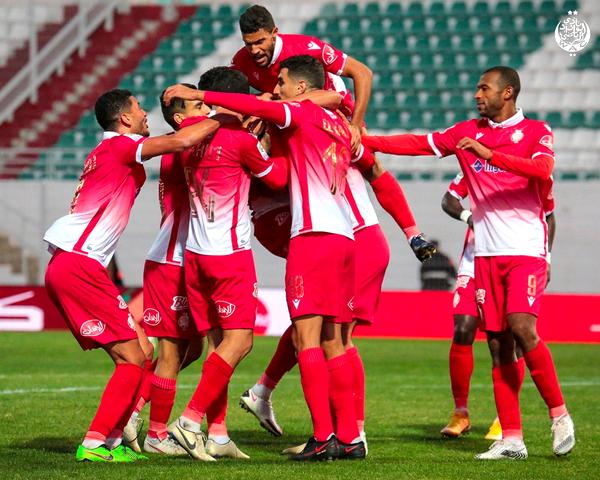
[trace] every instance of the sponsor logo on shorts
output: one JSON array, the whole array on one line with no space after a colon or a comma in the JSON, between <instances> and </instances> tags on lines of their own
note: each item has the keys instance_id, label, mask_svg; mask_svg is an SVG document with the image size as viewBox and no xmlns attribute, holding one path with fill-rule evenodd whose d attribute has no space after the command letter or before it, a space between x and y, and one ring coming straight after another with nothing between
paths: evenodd
<instances>
[{"instance_id":1,"label":"sponsor logo on shorts","mask_svg":"<svg viewBox=\"0 0 600 480\"><path fill-rule=\"evenodd\" d=\"M80 335L88 337L93 337L101 335L105 330L106 326L105 323L100 320L96 319L91 319L83 323L80 327Z\"/></svg>"},{"instance_id":2,"label":"sponsor logo on shorts","mask_svg":"<svg viewBox=\"0 0 600 480\"><path fill-rule=\"evenodd\" d=\"M188 300L186 296L174 296L173 298L173 302L170 308L175 311L180 311L187 310L189 307Z\"/></svg>"},{"instance_id":3,"label":"sponsor logo on shorts","mask_svg":"<svg viewBox=\"0 0 600 480\"><path fill-rule=\"evenodd\" d=\"M477 289L475 293L476 301L479 304L483 305L485 302L486 290L484 289Z\"/></svg>"},{"instance_id":4,"label":"sponsor logo on shorts","mask_svg":"<svg viewBox=\"0 0 600 480\"><path fill-rule=\"evenodd\" d=\"M218 315L222 318L229 318L234 313L236 309L236 305L226 301L220 300L215 302Z\"/></svg>"},{"instance_id":5,"label":"sponsor logo on shorts","mask_svg":"<svg viewBox=\"0 0 600 480\"><path fill-rule=\"evenodd\" d=\"M458 291L457 290L454 294L453 301L453 308L456 308L460 301L460 295Z\"/></svg>"},{"instance_id":6,"label":"sponsor logo on shorts","mask_svg":"<svg viewBox=\"0 0 600 480\"><path fill-rule=\"evenodd\" d=\"M135 323L132 315L130 314L132 313L128 313L128 316L127 321L128 325L131 330L135 331Z\"/></svg>"},{"instance_id":7,"label":"sponsor logo on shorts","mask_svg":"<svg viewBox=\"0 0 600 480\"><path fill-rule=\"evenodd\" d=\"M155 309L151 308L147 308L144 312L143 319L145 323L151 326L156 326L162 321L161 316L159 312Z\"/></svg>"},{"instance_id":8,"label":"sponsor logo on shorts","mask_svg":"<svg viewBox=\"0 0 600 480\"><path fill-rule=\"evenodd\" d=\"M530 308L531 306L532 308L534 301L535 303L535 297L529 296L527 297Z\"/></svg>"},{"instance_id":9,"label":"sponsor logo on shorts","mask_svg":"<svg viewBox=\"0 0 600 480\"><path fill-rule=\"evenodd\" d=\"M330 65L336 61L337 57L338 57L333 48L329 45L325 45L323 48L322 54L322 58L323 60L326 65Z\"/></svg>"},{"instance_id":10,"label":"sponsor logo on shorts","mask_svg":"<svg viewBox=\"0 0 600 480\"><path fill-rule=\"evenodd\" d=\"M189 316L187 312L184 312L179 315L177 319L177 323L178 327L182 330L187 330L189 326Z\"/></svg>"},{"instance_id":11,"label":"sponsor logo on shorts","mask_svg":"<svg viewBox=\"0 0 600 480\"><path fill-rule=\"evenodd\" d=\"M128 307L128 306L124 299L121 295L119 295L116 297L119 302L119 308L122 309L127 309Z\"/></svg>"},{"instance_id":12,"label":"sponsor logo on shorts","mask_svg":"<svg viewBox=\"0 0 600 480\"><path fill-rule=\"evenodd\" d=\"M290 216L290 212L285 211L287 212L282 212L276 215L274 219L275 223L280 227L286 223Z\"/></svg>"},{"instance_id":13,"label":"sponsor logo on shorts","mask_svg":"<svg viewBox=\"0 0 600 480\"><path fill-rule=\"evenodd\" d=\"M292 303L297 310L301 301L300 299L294 299L293 298Z\"/></svg>"},{"instance_id":14,"label":"sponsor logo on shorts","mask_svg":"<svg viewBox=\"0 0 600 480\"><path fill-rule=\"evenodd\" d=\"M456 289L461 288L466 288L469 282L471 277L462 275L464 276L458 276L456 283Z\"/></svg>"}]
</instances>

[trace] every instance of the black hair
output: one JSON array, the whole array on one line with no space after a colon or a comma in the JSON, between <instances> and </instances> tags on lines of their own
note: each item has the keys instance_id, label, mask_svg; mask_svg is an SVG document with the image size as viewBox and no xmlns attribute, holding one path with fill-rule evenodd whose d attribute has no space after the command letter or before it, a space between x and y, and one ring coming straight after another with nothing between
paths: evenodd
<instances>
[{"instance_id":1,"label":"black hair","mask_svg":"<svg viewBox=\"0 0 600 480\"><path fill-rule=\"evenodd\" d=\"M513 89L513 96L514 100L516 100L521 89L520 78L517 71L511 67L505 66L495 66L490 68L483 72L483 74L491 73L496 72L499 74L500 80L502 83L502 88L505 88L510 85Z\"/></svg>"},{"instance_id":2,"label":"black hair","mask_svg":"<svg viewBox=\"0 0 600 480\"><path fill-rule=\"evenodd\" d=\"M169 105L164 104L164 96L166 89L161 94L159 98L160 103L163 117L166 122L175 130L179 129L179 125L175 122L174 117L174 113L182 113L185 109L185 100L180 98L176 97L172 99ZM182 83L180 84L189 88L196 89L195 85L187 83Z\"/></svg>"},{"instance_id":3,"label":"black hair","mask_svg":"<svg viewBox=\"0 0 600 480\"><path fill-rule=\"evenodd\" d=\"M131 98L133 95L131 91L124 89L113 89L102 94L97 100L95 104L95 112L96 120L103 130L110 131L115 129L121 113L125 110L131 108Z\"/></svg>"},{"instance_id":4,"label":"black hair","mask_svg":"<svg viewBox=\"0 0 600 480\"><path fill-rule=\"evenodd\" d=\"M219 66L210 69L201 76L198 85L198 89L220 92L237 93L241 93L248 94L250 90L248 79L242 72L223 66Z\"/></svg>"},{"instance_id":5,"label":"black hair","mask_svg":"<svg viewBox=\"0 0 600 480\"><path fill-rule=\"evenodd\" d=\"M239 18L239 25L242 34L249 34L254 33L262 29L266 30L267 32L271 32L275 27L275 22L270 12L264 7L260 5L253 5L246 10Z\"/></svg>"},{"instance_id":6,"label":"black hair","mask_svg":"<svg viewBox=\"0 0 600 480\"><path fill-rule=\"evenodd\" d=\"M288 70L288 75L297 81L304 80L311 89L323 89L325 82L325 73L322 64L316 59L308 55L299 55L297 56L289 57L280 63L280 69L287 68Z\"/></svg>"}]
</instances>

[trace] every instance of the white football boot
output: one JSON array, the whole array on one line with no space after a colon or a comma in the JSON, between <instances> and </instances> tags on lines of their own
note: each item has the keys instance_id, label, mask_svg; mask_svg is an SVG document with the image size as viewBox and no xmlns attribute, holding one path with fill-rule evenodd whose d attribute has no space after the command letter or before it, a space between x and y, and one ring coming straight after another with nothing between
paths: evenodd
<instances>
[{"instance_id":1,"label":"white football boot","mask_svg":"<svg viewBox=\"0 0 600 480\"><path fill-rule=\"evenodd\" d=\"M126 425L123 430L123 444L131 448L137 453L141 453L141 449L138 443L138 438L143 425L143 419L136 414L131 417Z\"/></svg>"},{"instance_id":2,"label":"white football boot","mask_svg":"<svg viewBox=\"0 0 600 480\"><path fill-rule=\"evenodd\" d=\"M241 451L231 439L226 444L220 444L209 438L206 443L206 447L205 448L207 453L214 458L221 458L225 457L237 459L249 459L250 457L246 454Z\"/></svg>"},{"instance_id":3,"label":"white football boot","mask_svg":"<svg viewBox=\"0 0 600 480\"><path fill-rule=\"evenodd\" d=\"M512 460L522 460L527 459L528 453L525 445L522 440L509 439L503 440L495 441L486 452L475 455L475 459L484 460L501 460L505 459Z\"/></svg>"},{"instance_id":4,"label":"white football boot","mask_svg":"<svg viewBox=\"0 0 600 480\"><path fill-rule=\"evenodd\" d=\"M205 450L205 435L201 432L194 432L183 427L179 418L176 422L172 431L173 436L177 441L186 451L191 457L201 461L216 461L213 457L207 454Z\"/></svg>"},{"instance_id":5,"label":"white football boot","mask_svg":"<svg viewBox=\"0 0 600 480\"><path fill-rule=\"evenodd\" d=\"M568 413L562 415L553 421L551 428L553 439L553 451L555 455L560 456L565 455L571 452L575 445L575 433L574 424L569 414Z\"/></svg>"},{"instance_id":6,"label":"white football boot","mask_svg":"<svg viewBox=\"0 0 600 480\"><path fill-rule=\"evenodd\" d=\"M170 434L162 440L152 437L146 436L143 446L145 452L162 454L169 456L186 456L188 453Z\"/></svg>"},{"instance_id":7,"label":"white football boot","mask_svg":"<svg viewBox=\"0 0 600 480\"><path fill-rule=\"evenodd\" d=\"M241 408L254 415L258 420L261 426L273 435L278 437L282 435L283 431L276 421L271 401L270 400L266 400L258 396L250 388L241 395L239 404Z\"/></svg>"}]
</instances>

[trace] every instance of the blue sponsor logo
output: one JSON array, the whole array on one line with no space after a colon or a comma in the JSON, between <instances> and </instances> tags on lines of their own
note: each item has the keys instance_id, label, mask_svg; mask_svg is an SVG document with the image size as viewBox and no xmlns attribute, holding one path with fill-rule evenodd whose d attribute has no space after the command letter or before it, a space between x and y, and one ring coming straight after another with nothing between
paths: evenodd
<instances>
[{"instance_id":1,"label":"blue sponsor logo","mask_svg":"<svg viewBox=\"0 0 600 480\"><path fill-rule=\"evenodd\" d=\"M479 159L477 159L471 166L476 173L480 173L483 169L485 172L492 173L498 173L505 172L505 170L490 164L486 161L483 162Z\"/></svg>"},{"instance_id":2,"label":"blue sponsor logo","mask_svg":"<svg viewBox=\"0 0 600 480\"><path fill-rule=\"evenodd\" d=\"M478 159L477 158L476 162L471 165L475 172L478 173L483 169L483 166L482 162Z\"/></svg>"}]
</instances>

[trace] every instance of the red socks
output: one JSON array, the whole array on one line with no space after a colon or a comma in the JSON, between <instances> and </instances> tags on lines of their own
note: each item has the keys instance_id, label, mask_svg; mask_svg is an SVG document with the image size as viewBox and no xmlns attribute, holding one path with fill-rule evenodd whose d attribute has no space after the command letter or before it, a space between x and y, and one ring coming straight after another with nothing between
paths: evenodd
<instances>
[{"instance_id":1,"label":"red socks","mask_svg":"<svg viewBox=\"0 0 600 480\"><path fill-rule=\"evenodd\" d=\"M317 441L326 441L333 432L333 428L329 400L329 374L323 350L319 347L304 350L298 353L298 361L303 391L306 402L310 411L313 425L313 434Z\"/></svg>"},{"instance_id":2,"label":"red socks","mask_svg":"<svg viewBox=\"0 0 600 480\"><path fill-rule=\"evenodd\" d=\"M116 427L118 423L122 418L127 417L131 414L133 403L142 378L142 368L133 364L124 363L122 364L117 364L113 373L106 386L97 411L92 421L86 438L90 437L95 439L106 438Z\"/></svg>"},{"instance_id":3,"label":"red socks","mask_svg":"<svg viewBox=\"0 0 600 480\"><path fill-rule=\"evenodd\" d=\"M206 414L209 434L218 435L227 435L227 430L225 421L228 404L228 383L219 396L208 408Z\"/></svg>"},{"instance_id":4,"label":"red socks","mask_svg":"<svg viewBox=\"0 0 600 480\"><path fill-rule=\"evenodd\" d=\"M151 397L150 414L148 436L162 440L167 436L167 424L172 411L176 395L176 379L172 379L159 377L153 374L151 380Z\"/></svg>"},{"instance_id":5,"label":"red socks","mask_svg":"<svg viewBox=\"0 0 600 480\"><path fill-rule=\"evenodd\" d=\"M524 354L524 358L533 380L537 388L549 409L551 417L556 417L567 412L564 400L550 351L544 342L539 340L537 346L529 352Z\"/></svg>"},{"instance_id":6,"label":"red socks","mask_svg":"<svg viewBox=\"0 0 600 480\"><path fill-rule=\"evenodd\" d=\"M258 383L263 384L273 391L283 376L296 365L297 361L295 349L292 340L292 335L293 327L291 324L281 337L277 346L275 353L261 378Z\"/></svg>"},{"instance_id":7,"label":"red socks","mask_svg":"<svg viewBox=\"0 0 600 480\"><path fill-rule=\"evenodd\" d=\"M417 226L408 202L400 185L396 179L387 171L371 183L372 188L379 203L393 218L403 231L408 239L421 233Z\"/></svg>"},{"instance_id":8,"label":"red socks","mask_svg":"<svg viewBox=\"0 0 600 480\"><path fill-rule=\"evenodd\" d=\"M332 411L335 418L336 432L336 436L341 442L349 444L355 440L359 435L356 419L355 407L353 391L354 385L353 374L353 370L350 357L345 353L327 361L327 365L329 372L329 398Z\"/></svg>"},{"instance_id":9,"label":"red socks","mask_svg":"<svg viewBox=\"0 0 600 480\"><path fill-rule=\"evenodd\" d=\"M353 386L355 409L356 419L359 426L359 430L364 430L365 410L365 375L363 362L356 347L352 347L346 351L353 371Z\"/></svg>"},{"instance_id":10,"label":"red socks","mask_svg":"<svg viewBox=\"0 0 600 480\"><path fill-rule=\"evenodd\" d=\"M519 368L519 362L515 362L507 365L494 366L492 370L493 388L497 411L503 433L503 438L515 438L522 439L522 431L519 400L519 393L522 383L523 378L522 369Z\"/></svg>"},{"instance_id":11,"label":"red socks","mask_svg":"<svg viewBox=\"0 0 600 480\"><path fill-rule=\"evenodd\" d=\"M463 345L452 342L449 355L449 365L451 385L456 410L460 409L465 410L468 408L468 400L470 385L470 381L473 370L473 350L472 345Z\"/></svg>"},{"instance_id":12,"label":"red socks","mask_svg":"<svg viewBox=\"0 0 600 480\"><path fill-rule=\"evenodd\" d=\"M227 386L233 373L233 368L214 351L204 362L202 374L199 384L194 393L183 414L186 417L195 422L200 423L209 408L222 394L222 392L227 390Z\"/></svg>"},{"instance_id":13,"label":"red socks","mask_svg":"<svg viewBox=\"0 0 600 480\"><path fill-rule=\"evenodd\" d=\"M144 370L142 380L138 394L136 400L134 410L137 412L141 411L144 405L150 400L152 384L152 380L154 371L157 361L146 360L144 363Z\"/></svg>"}]
</instances>

